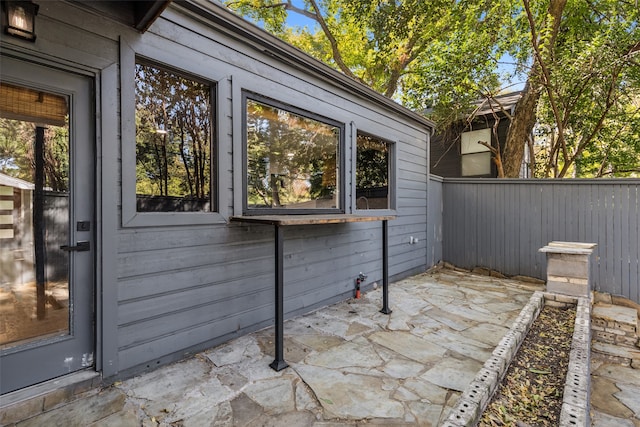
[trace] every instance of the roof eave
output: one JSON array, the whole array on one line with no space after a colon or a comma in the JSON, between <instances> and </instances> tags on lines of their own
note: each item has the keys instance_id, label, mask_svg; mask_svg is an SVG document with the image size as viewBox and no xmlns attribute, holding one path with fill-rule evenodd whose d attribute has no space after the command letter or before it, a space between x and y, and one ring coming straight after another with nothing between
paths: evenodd
<instances>
[{"instance_id":1,"label":"roof eave","mask_svg":"<svg viewBox=\"0 0 640 427\"><path fill-rule=\"evenodd\" d=\"M148 29L168 6L171 2L171 0L165 0L161 1L138 1L132 2L134 9L135 20L134 27L142 33L146 32Z\"/></svg>"}]
</instances>

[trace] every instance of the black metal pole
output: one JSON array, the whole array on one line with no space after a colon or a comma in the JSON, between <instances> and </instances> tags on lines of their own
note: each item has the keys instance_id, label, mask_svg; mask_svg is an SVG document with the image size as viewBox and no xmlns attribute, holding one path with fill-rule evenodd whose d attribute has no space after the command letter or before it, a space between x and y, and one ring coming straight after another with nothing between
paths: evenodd
<instances>
[{"instance_id":1,"label":"black metal pole","mask_svg":"<svg viewBox=\"0 0 640 427\"><path fill-rule=\"evenodd\" d=\"M281 227L277 224L275 224L275 301L275 359L269 366L277 372L289 366L284 359L283 340L283 290L284 286L283 267L283 233Z\"/></svg>"},{"instance_id":2,"label":"black metal pole","mask_svg":"<svg viewBox=\"0 0 640 427\"><path fill-rule=\"evenodd\" d=\"M41 126L36 126L35 131L34 154L35 171L34 178L34 185L35 189L33 197L33 225L36 286L36 311L38 320L44 320L46 312L45 301L45 268L46 258L44 212L44 188L45 184L44 167L44 135L45 129Z\"/></svg>"},{"instance_id":3,"label":"black metal pole","mask_svg":"<svg viewBox=\"0 0 640 427\"><path fill-rule=\"evenodd\" d=\"M388 265L388 221L383 219L382 224L382 263L383 285L383 306L380 312L384 314L391 314L392 310L389 308L388 289L389 284Z\"/></svg>"}]
</instances>

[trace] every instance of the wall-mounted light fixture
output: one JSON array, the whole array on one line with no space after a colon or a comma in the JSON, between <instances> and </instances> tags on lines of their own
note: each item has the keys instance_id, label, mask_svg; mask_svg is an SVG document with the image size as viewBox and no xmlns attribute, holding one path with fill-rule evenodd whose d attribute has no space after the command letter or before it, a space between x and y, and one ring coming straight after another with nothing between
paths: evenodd
<instances>
[{"instance_id":1,"label":"wall-mounted light fixture","mask_svg":"<svg viewBox=\"0 0 640 427\"><path fill-rule=\"evenodd\" d=\"M5 33L14 36L22 38L31 41L35 41L36 37L35 28L35 18L38 12L39 6L29 1L2 1L3 15L3 24Z\"/></svg>"}]
</instances>

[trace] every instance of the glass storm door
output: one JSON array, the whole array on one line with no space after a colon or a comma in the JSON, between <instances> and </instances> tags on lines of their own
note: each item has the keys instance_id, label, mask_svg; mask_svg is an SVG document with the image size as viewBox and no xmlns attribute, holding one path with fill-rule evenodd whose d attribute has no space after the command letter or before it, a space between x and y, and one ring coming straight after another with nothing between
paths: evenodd
<instances>
[{"instance_id":1,"label":"glass storm door","mask_svg":"<svg viewBox=\"0 0 640 427\"><path fill-rule=\"evenodd\" d=\"M0 80L0 393L6 393L78 370L93 366L94 320L93 191L94 187L92 79L3 56Z\"/></svg>"}]
</instances>

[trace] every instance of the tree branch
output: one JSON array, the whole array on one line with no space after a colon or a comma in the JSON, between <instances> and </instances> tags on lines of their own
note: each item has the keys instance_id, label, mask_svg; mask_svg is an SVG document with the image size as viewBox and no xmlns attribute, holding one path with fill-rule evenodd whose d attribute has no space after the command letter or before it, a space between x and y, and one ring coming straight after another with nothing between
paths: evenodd
<instances>
[{"instance_id":1,"label":"tree branch","mask_svg":"<svg viewBox=\"0 0 640 427\"><path fill-rule=\"evenodd\" d=\"M362 80L355 75L345 63L339 50L337 41L331 32L324 18L321 13L316 0L309 0L315 12L313 19L320 25L331 46L333 58L341 71L348 76L354 79L362 82Z\"/></svg>"},{"instance_id":2,"label":"tree branch","mask_svg":"<svg viewBox=\"0 0 640 427\"><path fill-rule=\"evenodd\" d=\"M602 128L605 120L609 111L615 102L613 98L615 91L615 83L619 74L620 70L618 67L614 72L613 78L609 85L604 109L591 133L587 136L583 136L580 141L573 154L570 158L565 157L565 163L559 174L561 178L565 176L568 169L571 165L584 150L589 143Z\"/></svg>"},{"instance_id":3,"label":"tree branch","mask_svg":"<svg viewBox=\"0 0 640 427\"><path fill-rule=\"evenodd\" d=\"M609 175L611 175L615 173L623 173L640 172L640 168L633 168L629 169L615 169L603 174L602 176Z\"/></svg>"},{"instance_id":4,"label":"tree branch","mask_svg":"<svg viewBox=\"0 0 640 427\"><path fill-rule=\"evenodd\" d=\"M551 78L551 73L547 65L538 41L538 37L535 27L535 21L531 12L529 0L523 0L524 5L530 27L532 38L532 45L534 49L534 56L542 72L543 82L543 87L547 93L552 110L558 129L558 139L554 145L562 149L564 157L568 158L568 153L564 136L564 122L559 109L552 89ZM549 56L552 56L553 49L560 26L561 17L567 0L551 0L549 7L549 15L553 21L551 24L551 35L546 45Z\"/></svg>"},{"instance_id":5,"label":"tree branch","mask_svg":"<svg viewBox=\"0 0 640 427\"><path fill-rule=\"evenodd\" d=\"M405 44L405 52L394 65L385 86L384 95L388 97L392 97L397 89L399 81L409 64L413 62L426 48L426 43L422 43L421 47L415 48L415 47L419 37L414 33L413 37Z\"/></svg>"}]
</instances>

